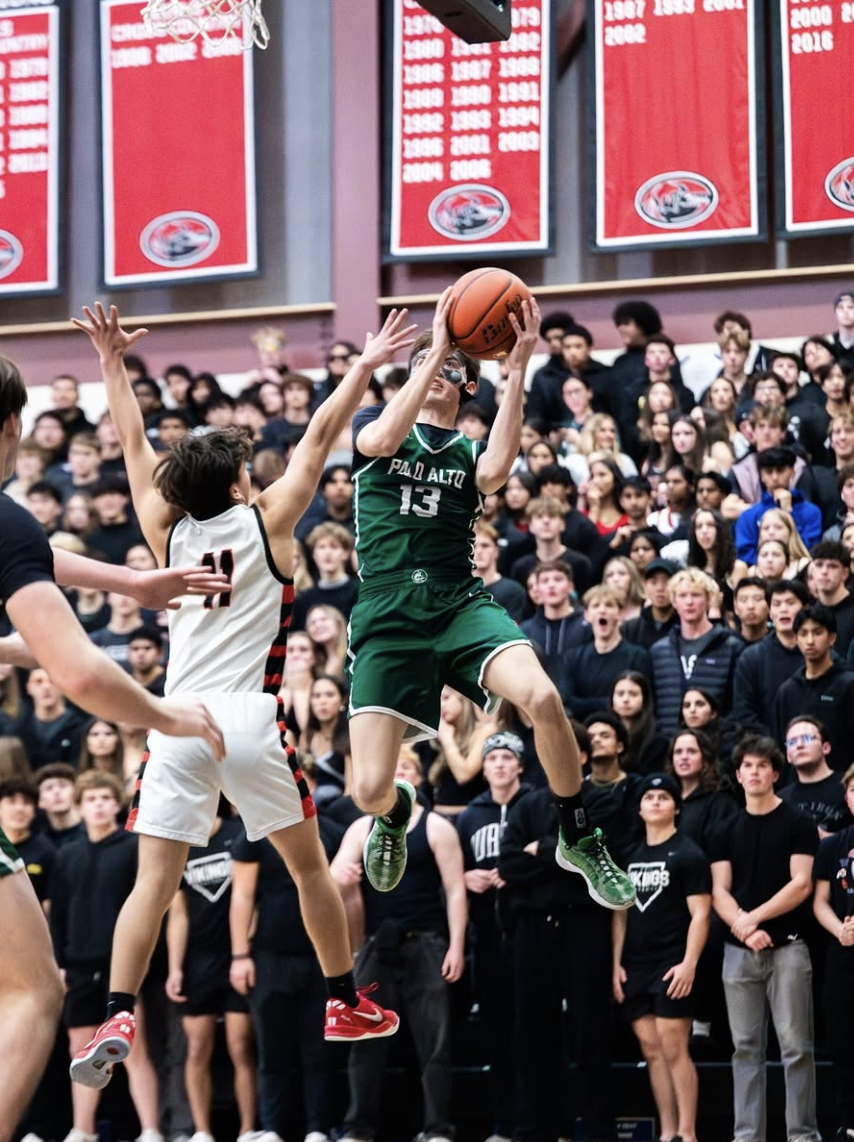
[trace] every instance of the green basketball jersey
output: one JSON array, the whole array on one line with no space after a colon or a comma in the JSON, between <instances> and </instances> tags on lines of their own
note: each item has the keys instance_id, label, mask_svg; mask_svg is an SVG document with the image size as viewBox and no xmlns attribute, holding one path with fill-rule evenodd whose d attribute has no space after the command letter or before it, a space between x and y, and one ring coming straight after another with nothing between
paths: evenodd
<instances>
[{"instance_id":1,"label":"green basketball jersey","mask_svg":"<svg viewBox=\"0 0 854 1142\"><path fill-rule=\"evenodd\" d=\"M458 574L463 578L472 574L473 526L483 508L483 499L475 484L476 463L486 444L474 441L457 431L415 424L393 457L357 458L353 474L357 556L360 579L405 569L430 568Z\"/></svg>"}]
</instances>

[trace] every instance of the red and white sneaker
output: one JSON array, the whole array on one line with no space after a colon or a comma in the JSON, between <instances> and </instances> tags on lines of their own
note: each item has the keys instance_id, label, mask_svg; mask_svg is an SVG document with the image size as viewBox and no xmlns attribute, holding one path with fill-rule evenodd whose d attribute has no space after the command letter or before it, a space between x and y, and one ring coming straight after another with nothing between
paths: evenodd
<instances>
[{"instance_id":1,"label":"red and white sneaker","mask_svg":"<svg viewBox=\"0 0 854 1142\"><path fill-rule=\"evenodd\" d=\"M71 1080L93 1089L104 1089L111 1079L114 1065L126 1059L132 1047L135 1033L135 1019L132 1013L120 1012L102 1024L89 1044L74 1056L69 1067Z\"/></svg>"},{"instance_id":2,"label":"red and white sneaker","mask_svg":"<svg viewBox=\"0 0 854 1142\"><path fill-rule=\"evenodd\" d=\"M359 1003L354 1007L337 999L329 999L327 1003L324 1036L326 1040L339 1041L352 1041L391 1036L397 1032L399 1025L399 1018L397 1014L384 1008L367 998L368 994L376 990L379 985L375 983L365 987L357 988Z\"/></svg>"}]
</instances>

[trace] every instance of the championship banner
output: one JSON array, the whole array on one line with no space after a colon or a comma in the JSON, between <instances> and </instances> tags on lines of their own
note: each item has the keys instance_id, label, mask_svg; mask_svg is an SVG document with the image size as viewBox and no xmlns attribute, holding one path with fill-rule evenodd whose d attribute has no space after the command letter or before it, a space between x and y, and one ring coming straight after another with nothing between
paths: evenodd
<instances>
[{"instance_id":1,"label":"championship banner","mask_svg":"<svg viewBox=\"0 0 854 1142\"><path fill-rule=\"evenodd\" d=\"M142 19L140 1L104 0L101 5L101 45L104 286L112 287L244 276L258 271L253 94L253 53L230 41L214 46L199 40L180 44L164 32L150 33Z\"/></svg>"},{"instance_id":2,"label":"championship banner","mask_svg":"<svg viewBox=\"0 0 854 1142\"><path fill-rule=\"evenodd\" d=\"M845 92L854 68L854 3L816 0L776 0L775 9L775 107L777 147L782 169L778 171L778 199L782 204L781 236L850 231L854 226L854 134L851 130L846 97L837 98L835 92Z\"/></svg>"},{"instance_id":3,"label":"championship banner","mask_svg":"<svg viewBox=\"0 0 854 1142\"><path fill-rule=\"evenodd\" d=\"M15 296L56 292L59 288L59 238L58 193L61 163L61 142L59 125L61 36L60 4L35 0L0 0L0 296Z\"/></svg>"},{"instance_id":4,"label":"championship banner","mask_svg":"<svg viewBox=\"0 0 854 1142\"><path fill-rule=\"evenodd\" d=\"M710 244L763 238L765 229L765 180L761 129L763 110L762 24L758 0L588 0L588 25L593 55L591 105L595 160L592 165L595 248L603 250Z\"/></svg>"},{"instance_id":5,"label":"championship banner","mask_svg":"<svg viewBox=\"0 0 854 1142\"><path fill-rule=\"evenodd\" d=\"M384 157L386 180L384 259L388 261L434 260L491 254L507 256L550 252L549 166L552 48L550 0L513 0L511 38L504 42L469 45L412 0L395 0L387 91L391 93L384 136L391 144Z\"/></svg>"}]
</instances>

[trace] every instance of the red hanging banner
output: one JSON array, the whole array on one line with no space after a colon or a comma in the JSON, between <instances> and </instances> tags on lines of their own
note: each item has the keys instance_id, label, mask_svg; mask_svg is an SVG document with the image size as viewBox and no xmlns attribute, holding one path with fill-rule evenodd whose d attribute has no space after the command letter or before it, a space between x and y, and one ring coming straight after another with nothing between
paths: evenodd
<instances>
[{"instance_id":1,"label":"red hanging banner","mask_svg":"<svg viewBox=\"0 0 854 1142\"><path fill-rule=\"evenodd\" d=\"M199 39L180 44L165 33L151 33L142 20L140 1L103 0L101 16L104 284L109 287L245 276L258 270L253 99L253 53L232 40L214 47Z\"/></svg>"},{"instance_id":2,"label":"red hanging banner","mask_svg":"<svg viewBox=\"0 0 854 1142\"><path fill-rule=\"evenodd\" d=\"M593 61L593 201L595 205L595 249L632 249L756 239L764 236L764 175L760 130L762 106L761 24L756 0L590 0L588 23Z\"/></svg>"},{"instance_id":3,"label":"red hanging banner","mask_svg":"<svg viewBox=\"0 0 854 1142\"><path fill-rule=\"evenodd\" d=\"M468 45L412 0L396 0L394 6L387 129L385 228L387 261L437 260L487 254L508 256L550 251L549 169L551 82L551 0L513 0L511 38L504 42Z\"/></svg>"},{"instance_id":4,"label":"red hanging banner","mask_svg":"<svg viewBox=\"0 0 854 1142\"><path fill-rule=\"evenodd\" d=\"M60 91L59 62L61 58L59 4L35 1L25 4L0 0L0 295L10 296L56 292L59 287L59 239L58 190L60 178L60 148L59 111Z\"/></svg>"},{"instance_id":5,"label":"red hanging banner","mask_svg":"<svg viewBox=\"0 0 854 1142\"><path fill-rule=\"evenodd\" d=\"M777 147L783 165L778 174L778 190L782 192L783 216L780 232L785 236L839 232L854 229L854 141L847 104L847 85L854 70L854 3L844 0L777 0L775 26L775 72Z\"/></svg>"}]
</instances>

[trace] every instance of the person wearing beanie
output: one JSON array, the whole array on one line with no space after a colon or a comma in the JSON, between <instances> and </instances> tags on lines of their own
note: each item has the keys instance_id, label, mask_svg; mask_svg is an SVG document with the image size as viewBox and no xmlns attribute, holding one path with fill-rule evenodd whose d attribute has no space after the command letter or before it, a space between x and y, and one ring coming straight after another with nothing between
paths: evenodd
<instances>
[{"instance_id":1,"label":"person wearing beanie","mask_svg":"<svg viewBox=\"0 0 854 1142\"><path fill-rule=\"evenodd\" d=\"M657 1107L662 1142L696 1142L697 1074L688 1049L692 1023L694 979L699 958L708 936L711 907L711 875L708 861L696 844L678 832L678 816L681 809L681 788L676 778L666 773L653 773L643 777L639 787L639 810L646 836L628 854L626 867L637 891L636 907L628 914L613 914L613 994L633 1029L647 1063L653 1096Z\"/></svg>"}]
</instances>

